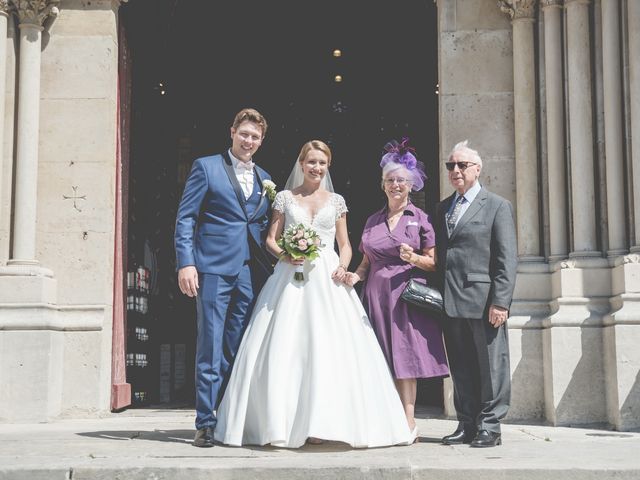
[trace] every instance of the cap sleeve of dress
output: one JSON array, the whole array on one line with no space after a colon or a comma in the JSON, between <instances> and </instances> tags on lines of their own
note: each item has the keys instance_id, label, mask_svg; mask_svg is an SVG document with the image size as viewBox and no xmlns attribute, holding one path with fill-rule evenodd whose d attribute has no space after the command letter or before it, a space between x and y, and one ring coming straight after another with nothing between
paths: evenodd
<instances>
[{"instance_id":1,"label":"cap sleeve of dress","mask_svg":"<svg viewBox=\"0 0 640 480\"><path fill-rule=\"evenodd\" d=\"M340 195L335 192L332 196L332 200L336 211L336 218L335 216L336 221L342 217L342 216L348 212L348 208L347 207L344 198Z\"/></svg>"},{"instance_id":2,"label":"cap sleeve of dress","mask_svg":"<svg viewBox=\"0 0 640 480\"><path fill-rule=\"evenodd\" d=\"M425 213L421 212L420 217L420 243L421 249L431 248L435 246L435 233L429 216Z\"/></svg>"},{"instance_id":3,"label":"cap sleeve of dress","mask_svg":"<svg viewBox=\"0 0 640 480\"><path fill-rule=\"evenodd\" d=\"M285 207L285 200L286 190L285 192L284 190L277 193L273 202L272 208L277 211L281 213L284 213Z\"/></svg>"}]
</instances>

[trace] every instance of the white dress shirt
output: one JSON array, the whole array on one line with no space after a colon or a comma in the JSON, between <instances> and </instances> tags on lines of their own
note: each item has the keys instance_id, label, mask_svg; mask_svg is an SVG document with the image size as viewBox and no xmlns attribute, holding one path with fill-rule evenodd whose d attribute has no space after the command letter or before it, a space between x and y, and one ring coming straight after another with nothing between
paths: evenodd
<instances>
[{"instance_id":1,"label":"white dress shirt","mask_svg":"<svg viewBox=\"0 0 640 480\"><path fill-rule=\"evenodd\" d=\"M233 155L230 148L229 153L236 176L237 179L244 194L246 200L250 197L253 191L254 185L254 179L253 162L251 161L247 163L250 168L245 168L246 162L242 162Z\"/></svg>"}]
</instances>

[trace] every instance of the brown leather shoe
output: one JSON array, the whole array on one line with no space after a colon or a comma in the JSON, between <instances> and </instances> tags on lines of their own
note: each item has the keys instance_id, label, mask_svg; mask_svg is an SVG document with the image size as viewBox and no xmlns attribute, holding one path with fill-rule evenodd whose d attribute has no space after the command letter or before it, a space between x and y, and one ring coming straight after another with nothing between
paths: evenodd
<instances>
[{"instance_id":1,"label":"brown leather shoe","mask_svg":"<svg viewBox=\"0 0 640 480\"><path fill-rule=\"evenodd\" d=\"M214 429L211 427L204 427L197 430L193 442L193 446L205 448L213 447L214 445L213 441L214 435Z\"/></svg>"}]
</instances>

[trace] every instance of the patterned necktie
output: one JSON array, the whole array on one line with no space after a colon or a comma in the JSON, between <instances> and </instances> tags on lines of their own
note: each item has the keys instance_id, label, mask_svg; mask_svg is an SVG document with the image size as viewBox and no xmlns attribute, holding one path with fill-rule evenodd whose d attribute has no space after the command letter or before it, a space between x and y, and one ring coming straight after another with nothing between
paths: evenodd
<instances>
[{"instance_id":1,"label":"patterned necktie","mask_svg":"<svg viewBox=\"0 0 640 480\"><path fill-rule=\"evenodd\" d=\"M446 221L449 237L453 231L455 227L461 212L462 206L466 198L462 195L457 198L453 209L449 213L448 211Z\"/></svg>"}]
</instances>

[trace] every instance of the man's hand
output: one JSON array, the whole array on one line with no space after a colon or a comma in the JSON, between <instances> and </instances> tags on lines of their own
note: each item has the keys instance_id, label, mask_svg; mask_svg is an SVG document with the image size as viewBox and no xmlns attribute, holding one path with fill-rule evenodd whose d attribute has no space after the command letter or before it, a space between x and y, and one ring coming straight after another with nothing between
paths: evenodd
<instances>
[{"instance_id":1,"label":"man's hand","mask_svg":"<svg viewBox=\"0 0 640 480\"><path fill-rule=\"evenodd\" d=\"M194 297L197 296L197 290L199 289L198 274L195 266L186 266L178 270L178 281L179 287L182 293L190 297Z\"/></svg>"},{"instance_id":2,"label":"man's hand","mask_svg":"<svg viewBox=\"0 0 640 480\"><path fill-rule=\"evenodd\" d=\"M500 327L501 325L505 323L508 317L508 310L502 307L494 305L491 305L489 309L489 322L496 328Z\"/></svg>"}]
</instances>

